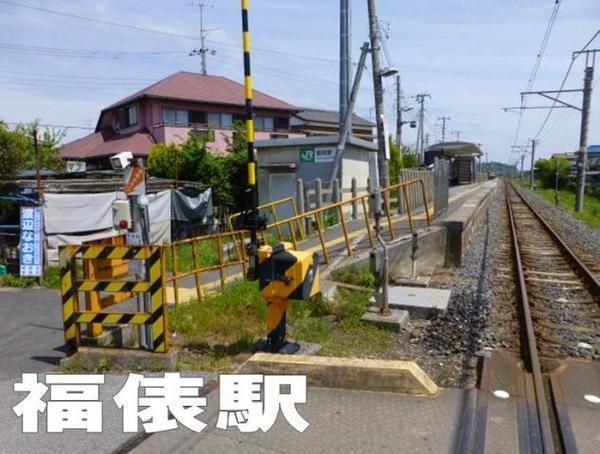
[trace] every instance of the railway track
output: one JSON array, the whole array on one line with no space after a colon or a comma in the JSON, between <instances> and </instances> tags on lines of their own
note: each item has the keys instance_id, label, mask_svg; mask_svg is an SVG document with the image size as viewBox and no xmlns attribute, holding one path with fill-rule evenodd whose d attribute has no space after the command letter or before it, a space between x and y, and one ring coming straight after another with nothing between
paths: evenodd
<instances>
[{"instance_id":1,"label":"railway track","mask_svg":"<svg viewBox=\"0 0 600 454\"><path fill-rule=\"evenodd\" d=\"M458 451L462 453L498 452L498 440L508 444L502 448L512 452L547 454L560 453L599 452L590 447L594 443L596 429L582 428L582 419L575 418L579 431L574 430L572 419L577 410L573 406L573 396L581 396L593 388L597 394L600 358L600 284L597 273L576 255L561 237L521 195L517 188L506 182L505 192L514 271L509 274L514 276L517 292L515 302L519 316L519 347L518 351L503 349L491 351L484 356L477 390L470 394L470 404L466 406ZM499 438L490 418L498 419L500 405L493 396L514 397L517 409L516 442L504 437ZM578 372L574 376L569 370ZM581 439L583 433L589 434Z\"/></svg>"},{"instance_id":2,"label":"railway track","mask_svg":"<svg viewBox=\"0 0 600 454\"><path fill-rule=\"evenodd\" d=\"M535 401L537 423L533 429L539 436L534 438L531 445L532 451L548 453L559 452L578 452L569 419L565 417L562 402L548 379L548 374L565 358L582 358L600 361L600 284L597 277L556 232L526 200L512 184L507 184L505 189L513 244L514 258L519 296L519 306L521 326L521 352L526 372L530 374L534 390L530 399ZM530 420L528 426L532 430Z\"/></svg>"}]
</instances>

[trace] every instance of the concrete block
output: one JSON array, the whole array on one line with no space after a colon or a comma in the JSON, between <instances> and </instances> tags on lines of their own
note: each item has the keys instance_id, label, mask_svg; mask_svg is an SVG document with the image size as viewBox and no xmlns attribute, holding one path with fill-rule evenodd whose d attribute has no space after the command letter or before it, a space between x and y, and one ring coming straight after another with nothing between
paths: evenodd
<instances>
[{"instance_id":1,"label":"concrete block","mask_svg":"<svg viewBox=\"0 0 600 454\"><path fill-rule=\"evenodd\" d=\"M405 326L409 319L409 315L408 311L404 310L390 309L390 315L382 315L379 307L372 306L361 318L361 320L368 323L372 323L380 327L396 332L400 332L403 327Z\"/></svg>"},{"instance_id":2,"label":"concrete block","mask_svg":"<svg viewBox=\"0 0 600 454\"><path fill-rule=\"evenodd\" d=\"M81 346L76 353L71 356L61 359L60 366L67 368L79 368L86 370L93 371L97 369L101 361L108 361L114 368L129 370L174 370L177 360L177 350L172 348L168 353L156 353L138 349L96 348L92 348Z\"/></svg>"},{"instance_id":3,"label":"concrete block","mask_svg":"<svg viewBox=\"0 0 600 454\"><path fill-rule=\"evenodd\" d=\"M316 356L269 354L265 353L255 353L241 368L240 373L306 375L308 386L334 388L353 389L426 395L438 394L439 388L415 362Z\"/></svg>"},{"instance_id":4,"label":"concrete block","mask_svg":"<svg viewBox=\"0 0 600 454\"><path fill-rule=\"evenodd\" d=\"M117 326L104 326L104 332L100 335L96 337L88 337L84 335L81 336L81 342L83 346L98 347L131 348L138 346L138 327L133 325L119 325Z\"/></svg>"},{"instance_id":5,"label":"concrete block","mask_svg":"<svg viewBox=\"0 0 600 454\"><path fill-rule=\"evenodd\" d=\"M389 287L389 305L394 308L401 309L408 311L411 317L420 318L429 318L438 313L446 311L450 298L451 294L450 290L409 287Z\"/></svg>"},{"instance_id":6,"label":"concrete block","mask_svg":"<svg viewBox=\"0 0 600 454\"><path fill-rule=\"evenodd\" d=\"M417 276L416 278L406 277L401 277L394 279L394 284L402 286L415 287L428 287L431 280L431 276Z\"/></svg>"}]
</instances>

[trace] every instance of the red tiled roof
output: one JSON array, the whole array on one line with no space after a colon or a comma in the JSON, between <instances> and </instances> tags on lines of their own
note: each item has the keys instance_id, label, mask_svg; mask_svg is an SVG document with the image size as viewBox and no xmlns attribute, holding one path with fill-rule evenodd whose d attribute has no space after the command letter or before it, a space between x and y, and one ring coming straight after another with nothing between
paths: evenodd
<instances>
[{"instance_id":1,"label":"red tiled roof","mask_svg":"<svg viewBox=\"0 0 600 454\"><path fill-rule=\"evenodd\" d=\"M143 97L149 97L173 99L197 102L245 106L245 90L243 85L221 76L206 75L184 71L180 71L161 80L115 103L104 110L111 109ZM286 102L258 91L254 89L254 96L253 103L255 107L296 111L297 107Z\"/></svg>"},{"instance_id":2,"label":"red tiled roof","mask_svg":"<svg viewBox=\"0 0 600 454\"><path fill-rule=\"evenodd\" d=\"M130 151L137 156L146 156L150 154L151 149L155 142L151 135L146 132L139 132L121 135L109 135L106 133L96 132L66 144L62 150L63 157L67 159L86 159L112 155L124 151Z\"/></svg>"}]
</instances>

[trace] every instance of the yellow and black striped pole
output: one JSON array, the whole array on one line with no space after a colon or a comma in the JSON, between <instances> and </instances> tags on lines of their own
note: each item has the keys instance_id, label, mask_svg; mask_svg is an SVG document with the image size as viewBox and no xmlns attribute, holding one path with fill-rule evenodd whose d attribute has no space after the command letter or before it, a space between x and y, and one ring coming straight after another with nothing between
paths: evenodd
<instances>
[{"instance_id":1,"label":"yellow and black striped pole","mask_svg":"<svg viewBox=\"0 0 600 454\"><path fill-rule=\"evenodd\" d=\"M248 209L246 213L246 224L249 228L251 237L251 247L249 253L249 268L248 279L253 280L258 279L258 243L257 230L259 226L258 199L258 194L256 180L256 165L254 147L255 136L254 131L253 108L252 102L253 98L253 87L251 71L251 48L249 26L249 0L241 0L242 12L243 44L244 69L245 89L245 109L248 159L247 167L248 179Z\"/></svg>"}]
</instances>

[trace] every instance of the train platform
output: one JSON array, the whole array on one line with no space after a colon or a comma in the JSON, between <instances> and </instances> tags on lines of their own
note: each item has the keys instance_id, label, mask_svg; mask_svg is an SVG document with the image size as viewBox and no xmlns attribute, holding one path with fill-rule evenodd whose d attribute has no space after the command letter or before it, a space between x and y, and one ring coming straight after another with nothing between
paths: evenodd
<instances>
[{"instance_id":1,"label":"train platform","mask_svg":"<svg viewBox=\"0 0 600 454\"><path fill-rule=\"evenodd\" d=\"M313 234L304 240L298 242L299 249L314 252L321 256L322 277L329 275L333 269L353 263L363 262L372 248L364 219L346 221L347 236L345 236L341 225L334 226L325 230L324 235L325 248L329 259L325 264L324 255L324 249L318 235ZM486 197L497 186L497 181L493 180L483 183L453 187L449 191L448 207L443 213L436 215L430 207L431 227L427 227L427 219L423 208L415 210L412 218L416 230L419 234L435 232L434 236L440 237L441 231L446 229L445 220L462 208L466 205L472 204L473 197L477 196ZM404 214L394 214L391 218L392 229L388 228L388 218L382 217L382 223L383 237L388 241L406 239L411 237L411 231L408 216ZM203 272L200 276L201 285L203 290L209 292L219 289L221 285L221 276L218 270ZM193 276L180 279L178 289L180 303L196 297L195 280ZM224 271L224 282L230 282L243 277L243 271L241 266L229 266ZM167 300L171 305L175 302L173 285L167 287ZM439 260L430 261L423 257L422 265L426 266L438 264ZM437 239L436 248L445 248L445 238L441 243ZM436 255L445 255L444 251L437 250ZM458 215L468 218L472 213ZM348 254L348 241L352 254ZM373 237L374 242L378 241Z\"/></svg>"},{"instance_id":2,"label":"train platform","mask_svg":"<svg viewBox=\"0 0 600 454\"><path fill-rule=\"evenodd\" d=\"M281 415L269 432L240 433L236 427L223 430L216 428L218 413L218 388L207 396L208 405L202 419L208 425L203 432L197 434L185 429L152 435L139 444L132 452L167 452L222 453L234 452L247 453L313 453L334 452L357 453L375 452L382 453L451 453L484 452L488 453L535 452L540 440L530 426L536 415L531 400L530 378L523 371L520 364L505 352L490 352L480 385L475 389L442 389L435 396L420 396L381 392L311 387L307 390L307 404L297 405L298 411L311 425L301 434L290 426ZM600 452L600 404L594 403L600 394L600 367L596 364L579 361L572 361L558 369L553 376L555 392L560 395L561 424L569 424L572 440L579 453L590 454Z\"/></svg>"}]
</instances>

